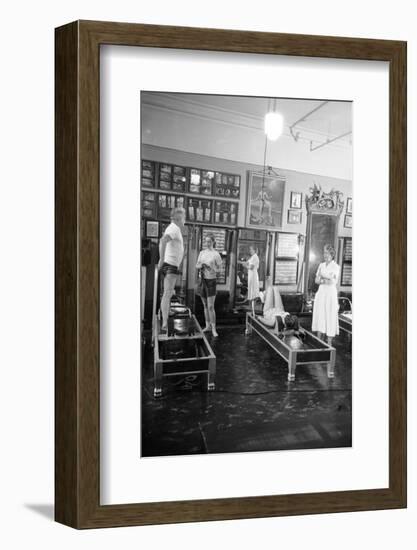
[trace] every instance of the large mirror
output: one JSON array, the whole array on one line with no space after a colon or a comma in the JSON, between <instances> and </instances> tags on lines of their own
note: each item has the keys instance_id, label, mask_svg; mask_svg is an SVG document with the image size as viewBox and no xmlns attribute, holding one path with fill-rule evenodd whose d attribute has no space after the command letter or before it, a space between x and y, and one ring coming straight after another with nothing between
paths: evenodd
<instances>
[{"instance_id":1,"label":"large mirror","mask_svg":"<svg viewBox=\"0 0 417 550\"><path fill-rule=\"evenodd\" d=\"M339 218L343 209L344 203L342 199L343 194L338 191L332 190L328 193L324 193L320 186L315 185L310 189L311 195L306 198L307 213L306 242L304 260L305 269L304 278L304 293L306 297L311 297L316 292L317 288L315 281L315 276L319 265L323 260L323 249L326 244L333 245L337 251Z\"/></svg>"}]
</instances>

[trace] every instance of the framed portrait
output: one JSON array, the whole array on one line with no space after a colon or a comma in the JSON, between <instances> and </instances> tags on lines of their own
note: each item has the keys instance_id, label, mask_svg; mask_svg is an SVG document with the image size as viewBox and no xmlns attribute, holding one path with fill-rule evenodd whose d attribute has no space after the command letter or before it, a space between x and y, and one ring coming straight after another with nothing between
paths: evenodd
<instances>
[{"instance_id":1,"label":"framed portrait","mask_svg":"<svg viewBox=\"0 0 417 550\"><path fill-rule=\"evenodd\" d=\"M146 237L149 238L155 238L159 237L159 222L157 221L146 220Z\"/></svg>"},{"instance_id":2,"label":"framed portrait","mask_svg":"<svg viewBox=\"0 0 417 550\"><path fill-rule=\"evenodd\" d=\"M246 227L263 229L282 228L283 205L285 186L285 177L278 175L269 176L264 173L258 173L249 171L248 176L247 205L246 216Z\"/></svg>"},{"instance_id":3,"label":"framed portrait","mask_svg":"<svg viewBox=\"0 0 417 550\"><path fill-rule=\"evenodd\" d=\"M302 193L300 192L295 192L291 191L290 205L291 209L301 209L302 207Z\"/></svg>"},{"instance_id":4,"label":"framed portrait","mask_svg":"<svg viewBox=\"0 0 417 550\"><path fill-rule=\"evenodd\" d=\"M56 29L56 135L55 516L57 522L79 529L405 508L407 503L406 392L406 42L77 20ZM374 223L388 237L373 249L365 237L352 244L351 274L345 266L344 281L355 281L354 301L342 322L351 325L352 339L343 334L319 338L310 317L299 315L298 299L320 302L320 295L296 289L303 284L302 265L310 253L321 264L324 245L337 258L337 243L350 234L352 218L342 196L355 197L355 234L369 234L369 206L377 193L381 206L373 212ZM325 388L335 405L330 414L302 414L301 408L283 423L280 408L261 425L253 394L262 392L275 402L302 385L303 398ZM158 243L149 241L149 267L141 264L139 231L151 232L172 220L177 246L168 248L176 264L168 268L177 301L161 303L158 264ZM277 235L287 223L300 223L302 195L306 198L320 238L315 249L302 239L287 239L294 252L276 265ZM283 295L270 288L269 303L296 314L284 322L273 318L270 328L258 320L263 311L249 266L265 265L267 273L286 284ZM226 270L221 284L210 283L199 290L215 296L215 313L240 322L216 327L213 314L195 292L198 253L205 253L207 271ZM200 250L205 216L218 234L220 254L205 240L208 250ZM369 305L369 274L379 265L372 313L378 324L361 314ZM245 420L231 427L230 406L240 400L248 412ZM240 232L249 230L263 237L249 239L245 258L238 258ZM345 109L345 114L333 137L322 140L330 119ZM245 362L232 384L221 361ZM308 115L319 108L328 117L323 123ZM223 124L220 138L201 141L214 133L216 124ZM177 140L177 151L166 145L168 137ZM233 138L225 141L224 122ZM349 355L349 370L339 363ZM348 139L353 127L359 139ZM283 205L291 205L286 221ZM302 189L300 198L288 191ZM166 433L151 434L167 425ZM178 422L172 430L174 408Z\"/></svg>"},{"instance_id":5,"label":"framed portrait","mask_svg":"<svg viewBox=\"0 0 417 550\"><path fill-rule=\"evenodd\" d=\"M350 197L347 198L346 207L346 213L348 214L352 214L352 198Z\"/></svg>"},{"instance_id":6,"label":"framed portrait","mask_svg":"<svg viewBox=\"0 0 417 550\"><path fill-rule=\"evenodd\" d=\"M301 224L302 220L302 212L298 211L288 210L287 219L287 223L290 224Z\"/></svg>"},{"instance_id":7,"label":"framed portrait","mask_svg":"<svg viewBox=\"0 0 417 550\"><path fill-rule=\"evenodd\" d=\"M215 176L215 194L218 196L227 197L231 198L238 199L240 195L240 181L241 179L239 175L227 174L223 174L217 172Z\"/></svg>"}]
</instances>

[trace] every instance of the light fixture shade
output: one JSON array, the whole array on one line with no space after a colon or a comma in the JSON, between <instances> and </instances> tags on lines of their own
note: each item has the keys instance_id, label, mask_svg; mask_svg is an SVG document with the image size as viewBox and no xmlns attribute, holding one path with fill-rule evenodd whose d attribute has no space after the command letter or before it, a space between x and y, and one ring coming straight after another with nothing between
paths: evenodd
<instances>
[{"instance_id":1,"label":"light fixture shade","mask_svg":"<svg viewBox=\"0 0 417 550\"><path fill-rule=\"evenodd\" d=\"M278 139L283 133L284 121L283 117L280 113L276 112L268 112L265 116L265 132L268 138L269 139L274 141Z\"/></svg>"}]
</instances>

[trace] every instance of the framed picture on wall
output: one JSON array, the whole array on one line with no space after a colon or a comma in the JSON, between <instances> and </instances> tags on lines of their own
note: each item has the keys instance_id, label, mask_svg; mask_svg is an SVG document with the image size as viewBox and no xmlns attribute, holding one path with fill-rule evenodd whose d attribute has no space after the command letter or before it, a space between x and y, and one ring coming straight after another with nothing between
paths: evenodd
<instances>
[{"instance_id":1,"label":"framed picture on wall","mask_svg":"<svg viewBox=\"0 0 417 550\"><path fill-rule=\"evenodd\" d=\"M141 214L143 218L155 218L157 210L157 194L153 192L144 191L141 195Z\"/></svg>"},{"instance_id":2,"label":"framed picture on wall","mask_svg":"<svg viewBox=\"0 0 417 550\"><path fill-rule=\"evenodd\" d=\"M240 176L238 175L225 174L216 172L215 179L216 184L215 187L215 194L218 196L227 197L231 198L238 199L240 195Z\"/></svg>"},{"instance_id":3,"label":"framed picture on wall","mask_svg":"<svg viewBox=\"0 0 417 550\"><path fill-rule=\"evenodd\" d=\"M291 191L290 200L290 205L291 209L301 209L302 207L302 194L301 192L297 192Z\"/></svg>"},{"instance_id":4,"label":"framed picture on wall","mask_svg":"<svg viewBox=\"0 0 417 550\"><path fill-rule=\"evenodd\" d=\"M214 172L212 171L206 170L202 170L201 173L201 193L206 195L210 195L213 194L214 180Z\"/></svg>"},{"instance_id":5,"label":"framed picture on wall","mask_svg":"<svg viewBox=\"0 0 417 550\"><path fill-rule=\"evenodd\" d=\"M346 207L346 213L348 214L352 214L352 198L350 197L347 198Z\"/></svg>"},{"instance_id":6,"label":"framed picture on wall","mask_svg":"<svg viewBox=\"0 0 417 550\"><path fill-rule=\"evenodd\" d=\"M265 229L273 229L281 228L282 224L283 206L285 187L285 177L277 175L271 176L256 172L248 171L248 178L247 204L246 217L246 227Z\"/></svg>"},{"instance_id":7,"label":"framed picture on wall","mask_svg":"<svg viewBox=\"0 0 417 550\"><path fill-rule=\"evenodd\" d=\"M146 236L149 240L151 238L155 238L159 237L159 222L148 220L146 220Z\"/></svg>"},{"instance_id":8,"label":"framed picture on wall","mask_svg":"<svg viewBox=\"0 0 417 550\"><path fill-rule=\"evenodd\" d=\"M155 163L151 161L146 160L142 160L141 171L141 185L144 187L154 187L155 169Z\"/></svg>"},{"instance_id":9,"label":"framed picture on wall","mask_svg":"<svg viewBox=\"0 0 417 550\"><path fill-rule=\"evenodd\" d=\"M301 224L302 216L302 212L298 211L288 210L287 219L287 223L290 224Z\"/></svg>"},{"instance_id":10,"label":"framed picture on wall","mask_svg":"<svg viewBox=\"0 0 417 550\"><path fill-rule=\"evenodd\" d=\"M159 222L157 221L153 221L147 220L146 223L146 237L149 238L157 238L159 235Z\"/></svg>"},{"instance_id":11,"label":"framed picture on wall","mask_svg":"<svg viewBox=\"0 0 417 550\"><path fill-rule=\"evenodd\" d=\"M398 41L296 35L89 21L77 21L56 29L56 283L55 520L79 529L405 508L407 503L406 398L406 43ZM292 124L313 110L329 108L327 100L348 102L354 118L348 119L366 147L355 149L355 177L350 194L363 205L377 195L383 207L374 210L372 223L391 237L373 248L365 237L354 244L352 278L360 292L355 293L353 337L358 353L354 355L356 375L345 393L346 371L339 368L344 346L311 335L296 341L278 337L274 327L263 326L248 306L237 332L230 327L216 334L199 333L185 307L176 329L183 332L180 338L157 332L161 319L156 308L159 277L157 268L147 272L156 296L151 316L155 352L144 370L139 253L141 217L168 223L175 208L184 208L188 202L172 189L174 166L194 164L169 154L146 179L157 182L155 190L141 190L138 180L146 122L141 115L141 95L160 89L164 102L185 108L177 92L195 96L195 81L203 89L205 121L219 97L239 97L239 119L252 134L247 150L258 135L257 159L240 196L246 203L246 227L268 232L265 254L273 265L273 237L284 225L285 188L290 179L268 171L282 156L282 145L306 151L310 159L332 150L330 165L337 171L340 149L351 147L341 127L336 146L322 138L327 128L319 128L316 141L299 140L302 126ZM309 384L308 392L337 391L336 406L327 415L305 415L301 406L288 423L264 421L271 404L234 429L229 426L231 416L212 392L217 369L226 356L228 366L244 364L232 382L256 398L256 409L261 406L260 393L283 392L296 402L295 388ZM178 417L167 392L161 401L152 391L160 377L176 396L192 388L179 424L153 441L159 454L146 455L149 432ZM206 167L187 170L188 193L198 195L192 209L203 209L202 195L216 184ZM214 195L212 225L238 225L238 199ZM369 323L369 272L376 264L385 270L378 289L372 312L378 323ZM317 219L331 191L310 179L303 194L311 192ZM310 104L299 104L291 119L278 116L286 98L307 98ZM359 234L369 235L369 210L354 215ZM225 251L231 255L238 250L235 227L226 229ZM294 281L295 261L277 266L282 280ZM240 152L233 141L230 175L241 173ZM201 228L192 222L186 244L199 248ZM228 117L227 132L236 125L236 109L221 107L221 121ZM239 452L244 442L270 445L267 452ZM191 438L195 456L179 456L176 448ZM297 434L304 439L291 453L282 452ZM255 389L249 376L263 369L265 377ZM216 308L228 307L230 296L218 293ZM191 400L203 403L204 415L189 410ZM355 395L355 415L345 414L353 391ZM165 138L167 109L162 109L160 133ZM257 96L263 101L257 112L246 106ZM184 435L184 417L199 423ZM235 179L228 179L220 184L224 190L237 188ZM287 215L301 222L301 209L294 207ZM195 267L191 264L177 278L182 283ZM183 118L189 117L197 103L193 97ZM203 422L213 411L222 422ZM180 390L170 378L183 373ZM345 227L351 226L351 214L343 210ZM266 133L258 115L273 124ZM163 454L174 438L176 447L171 454ZM188 143L203 132L195 126ZM250 247L251 258L256 266L256 248ZM346 437L342 442L332 439L342 432ZM174 129L172 136L179 141L184 137ZM272 299L279 303L279 294L272 289ZM208 262L218 257L209 249ZM218 143L226 137L223 124ZM296 370L302 384L294 384ZM281 141L272 141L281 129ZM203 475L214 470L222 475Z\"/></svg>"},{"instance_id":12,"label":"framed picture on wall","mask_svg":"<svg viewBox=\"0 0 417 550\"><path fill-rule=\"evenodd\" d=\"M347 228L352 228L352 215L346 214L344 218L344 227Z\"/></svg>"}]
</instances>

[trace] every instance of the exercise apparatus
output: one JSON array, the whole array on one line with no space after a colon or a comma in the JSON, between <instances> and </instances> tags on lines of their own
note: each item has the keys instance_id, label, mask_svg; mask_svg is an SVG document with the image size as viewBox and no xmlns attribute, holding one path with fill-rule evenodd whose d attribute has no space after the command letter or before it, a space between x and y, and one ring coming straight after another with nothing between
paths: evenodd
<instances>
[{"instance_id":1,"label":"exercise apparatus","mask_svg":"<svg viewBox=\"0 0 417 550\"><path fill-rule=\"evenodd\" d=\"M286 331L282 324L282 316L277 314L274 325L271 327L264 324L259 317L250 313L246 313L246 329L245 334L249 335L254 331L278 353L288 364L288 381L294 381L296 369L297 365L316 364L326 364L328 378L334 378L334 370L336 355L336 350L310 332L300 326L297 331Z\"/></svg>"},{"instance_id":2,"label":"exercise apparatus","mask_svg":"<svg viewBox=\"0 0 417 550\"><path fill-rule=\"evenodd\" d=\"M342 297L338 299L340 308L339 313L339 328L350 336L352 336L352 304L350 300L346 297Z\"/></svg>"},{"instance_id":3,"label":"exercise apparatus","mask_svg":"<svg viewBox=\"0 0 417 550\"><path fill-rule=\"evenodd\" d=\"M159 298L159 273L157 265L155 271L153 304L152 342L154 349L154 397L160 397L162 393L162 381L164 376L172 376L196 374L205 374L207 378L207 386L208 392L215 389L216 358L206 337L197 319L190 309L178 301L171 301L168 322L168 328L166 332L161 332L162 316L158 306Z\"/></svg>"}]
</instances>

